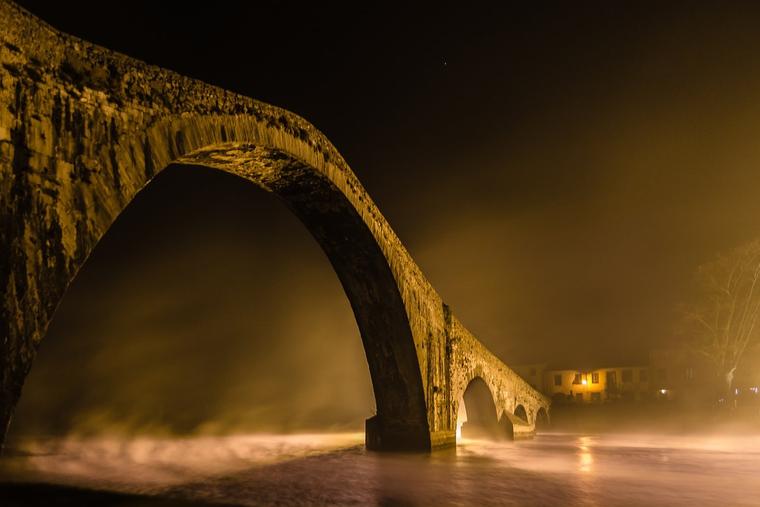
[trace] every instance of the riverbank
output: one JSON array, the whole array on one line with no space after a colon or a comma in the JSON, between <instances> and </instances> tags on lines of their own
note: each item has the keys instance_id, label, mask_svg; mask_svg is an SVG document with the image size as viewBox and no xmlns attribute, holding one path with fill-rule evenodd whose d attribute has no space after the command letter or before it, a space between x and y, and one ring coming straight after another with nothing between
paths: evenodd
<instances>
[{"instance_id":1,"label":"riverbank","mask_svg":"<svg viewBox=\"0 0 760 507\"><path fill-rule=\"evenodd\" d=\"M0 504L4 507L79 507L89 505L94 505L108 507L219 507L233 504L219 504L168 498L146 495L126 494L107 491L78 488L70 486L35 483L0 483Z\"/></svg>"},{"instance_id":2,"label":"riverbank","mask_svg":"<svg viewBox=\"0 0 760 507\"><path fill-rule=\"evenodd\" d=\"M653 402L624 402L592 405L562 404L553 404L551 414L551 430L578 433L643 433L676 434L690 433L697 434L760 434L760 407L745 407L733 410L719 408L687 406L674 403Z\"/></svg>"}]
</instances>

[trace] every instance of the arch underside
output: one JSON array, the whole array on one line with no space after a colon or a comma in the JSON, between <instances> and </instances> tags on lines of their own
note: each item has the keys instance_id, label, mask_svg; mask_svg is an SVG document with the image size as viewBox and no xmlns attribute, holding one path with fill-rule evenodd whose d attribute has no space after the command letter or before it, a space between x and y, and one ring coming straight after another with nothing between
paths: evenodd
<instances>
[{"instance_id":1,"label":"arch underside","mask_svg":"<svg viewBox=\"0 0 760 507\"><path fill-rule=\"evenodd\" d=\"M369 445L379 449L431 449L426 405L418 360L406 310L397 283L380 246L353 204L337 186L315 168L283 151L250 143L237 142L206 146L180 156L165 166L204 166L234 174L276 195L295 214L321 246L339 278L353 310L363 343L372 381L378 413L372 420L372 441ZM35 335L42 337L65 290L97 242L97 237L81 248L75 261L67 263L58 251L55 257L61 264L53 277L42 284L39 296L47 310L41 313L48 316L45 320L38 315L40 328ZM2 408L5 412L5 432L38 345L38 339L33 347L22 350L22 360L13 365L16 369L4 367ZM134 192L128 199L122 199L118 211L108 218L109 226L134 197ZM150 172L141 188L145 187L163 168L159 168ZM7 361L14 351L5 351L2 358ZM136 167L128 170L139 173L146 173L145 169ZM32 289L21 283L19 292ZM13 322L9 317L5 323L13 327ZM74 267L68 273L62 266ZM24 329L14 329L17 336Z\"/></svg>"},{"instance_id":2,"label":"arch underside","mask_svg":"<svg viewBox=\"0 0 760 507\"><path fill-rule=\"evenodd\" d=\"M323 249L340 280L353 310L363 343L372 381L377 407L373 431L383 433L375 437L383 440L368 443L382 449L430 449L426 406L419 365L405 305L398 288L398 284L376 239L352 203L331 181L307 164L281 151L248 143L227 143L201 148L177 159L176 164L203 166L222 170L241 177L278 196L306 227Z\"/></svg>"}]
</instances>

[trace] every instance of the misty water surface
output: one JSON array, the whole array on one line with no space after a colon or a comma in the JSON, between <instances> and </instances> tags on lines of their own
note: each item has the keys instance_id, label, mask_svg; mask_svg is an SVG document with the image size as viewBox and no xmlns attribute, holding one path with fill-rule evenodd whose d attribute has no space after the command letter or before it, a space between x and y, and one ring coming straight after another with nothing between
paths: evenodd
<instances>
[{"instance_id":1,"label":"misty water surface","mask_svg":"<svg viewBox=\"0 0 760 507\"><path fill-rule=\"evenodd\" d=\"M181 439L87 440L69 439L26 442L23 451L3 459L2 473L5 479L48 482L185 499L248 505L693 505L760 505L760 437L688 437L632 435L591 435L556 433L538 436L534 441L497 443L467 440L452 451L421 455L367 453L362 446L362 434L208 437Z\"/></svg>"}]
</instances>

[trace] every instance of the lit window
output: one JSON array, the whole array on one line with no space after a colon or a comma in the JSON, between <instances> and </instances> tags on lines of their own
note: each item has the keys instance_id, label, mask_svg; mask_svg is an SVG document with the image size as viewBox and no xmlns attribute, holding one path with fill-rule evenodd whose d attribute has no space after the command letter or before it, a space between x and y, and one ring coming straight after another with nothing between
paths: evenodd
<instances>
[{"instance_id":1,"label":"lit window","mask_svg":"<svg viewBox=\"0 0 760 507\"><path fill-rule=\"evenodd\" d=\"M598 384L599 382L599 373L597 372L593 373L592 374L592 383L594 384Z\"/></svg>"},{"instance_id":2,"label":"lit window","mask_svg":"<svg viewBox=\"0 0 760 507\"><path fill-rule=\"evenodd\" d=\"M752 386L754 387L750 387L749 390L755 394L758 394L760 392L760 388L756 386Z\"/></svg>"}]
</instances>

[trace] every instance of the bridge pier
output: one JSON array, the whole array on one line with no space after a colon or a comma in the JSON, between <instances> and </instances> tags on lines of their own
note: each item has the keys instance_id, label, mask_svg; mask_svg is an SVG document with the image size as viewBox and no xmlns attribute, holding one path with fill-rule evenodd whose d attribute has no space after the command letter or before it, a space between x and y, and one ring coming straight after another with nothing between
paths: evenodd
<instances>
[{"instance_id":1,"label":"bridge pier","mask_svg":"<svg viewBox=\"0 0 760 507\"><path fill-rule=\"evenodd\" d=\"M436 440L425 427L411 427L404 425L385 424L383 416L376 415L366 420L365 427L365 445L368 450L379 451L417 451L426 452L449 445L454 445L456 441L446 442L441 441L440 437Z\"/></svg>"}]
</instances>

